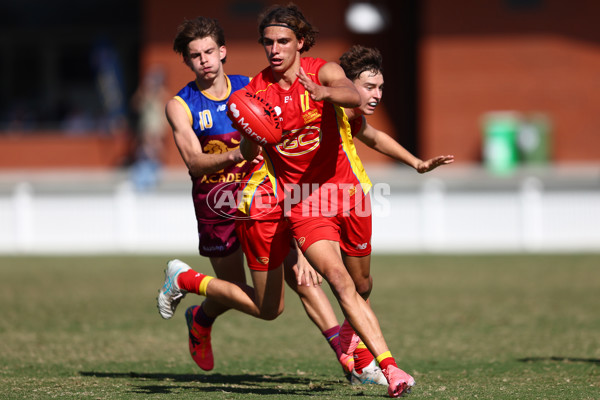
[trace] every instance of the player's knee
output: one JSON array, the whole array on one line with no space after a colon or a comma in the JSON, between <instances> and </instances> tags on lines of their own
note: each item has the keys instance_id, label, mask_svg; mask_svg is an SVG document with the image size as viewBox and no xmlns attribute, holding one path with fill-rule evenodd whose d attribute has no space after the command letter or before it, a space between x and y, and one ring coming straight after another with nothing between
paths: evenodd
<instances>
[{"instance_id":1,"label":"player's knee","mask_svg":"<svg viewBox=\"0 0 600 400\"><path fill-rule=\"evenodd\" d=\"M356 291L365 299L369 297L373 287L373 283L372 278L373 277L369 276L365 279L360 279L359 281L355 282L356 287Z\"/></svg>"},{"instance_id":2,"label":"player's knee","mask_svg":"<svg viewBox=\"0 0 600 400\"><path fill-rule=\"evenodd\" d=\"M344 294L356 291L355 284L349 276L345 271L339 270L341 271L333 271L327 274L326 278L332 289L335 292L340 296L344 296Z\"/></svg>"},{"instance_id":3,"label":"player's knee","mask_svg":"<svg viewBox=\"0 0 600 400\"><path fill-rule=\"evenodd\" d=\"M262 310L260 310L259 318L265 320L270 321L274 320L280 315L281 315L284 309L284 305L282 303L277 309L273 308L266 309Z\"/></svg>"},{"instance_id":4,"label":"player's knee","mask_svg":"<svg viewBox=\"0 0 600 400\"><path fill-rule=\"evenodd\" d=\"M287 277L289 276L286 273L285 280L285 281L289 288L293 290L294 292L299 293L300 293L301 289L298 285L296 281L295 276L291 277Z\"/></svg>"}]
</instances>

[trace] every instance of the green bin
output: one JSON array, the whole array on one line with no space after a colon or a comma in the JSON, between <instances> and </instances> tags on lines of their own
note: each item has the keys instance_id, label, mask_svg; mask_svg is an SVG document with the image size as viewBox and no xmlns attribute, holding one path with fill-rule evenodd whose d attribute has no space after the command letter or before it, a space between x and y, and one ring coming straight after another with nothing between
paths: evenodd
<instances>
[{"instance_id":1,"label":"green bin","mask_svg":"<svg viewBox=\"0 0 600 400\"><path fill-rule=\"evenodd\" d=\"M483 130L484 134L483 147L483 161L486 169L492 173L499 175L511 174L518 165L518 154L517 137L519 130L521 117L517 113L509 112L492 112L484 115L483 120Z\"/></svg>"},{"instance_id":2,"label":"green bin","mask_svg":"<svg viewBox=\"0 0 600 400\"><path fill-rule=\"evenodd\" d=\"M542 113L535 113L528 116L521 125L518 136L518 144L520 159L524 164L535 165L545 165L550 161L551 143L551 122L548 116Z\"/></svg>"}]
</instances>

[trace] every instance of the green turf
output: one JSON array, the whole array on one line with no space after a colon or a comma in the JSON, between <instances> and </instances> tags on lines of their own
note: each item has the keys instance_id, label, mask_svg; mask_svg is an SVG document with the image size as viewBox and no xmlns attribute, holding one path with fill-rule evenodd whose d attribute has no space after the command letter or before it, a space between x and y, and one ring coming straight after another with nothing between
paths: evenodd
<instances>
[{"instance_id":1,"label":"green turf","mask_svg":"<svg viewBox=\"0 0 600 400\"><path fill-rule=\"evenodd\" d=\"M186 329L182 311L197 299L189 295L172 321L161 320L155 308L155 296L163 278L164 257L116 256L112 257L0 257L0 398L5 399L305 399L385 398L388 389L382 386L352 387L344 382L341 370L324 339L303 313L298 300L288 291L285 313L273 322L258 321L233 311L220 318L212 331L217 367L208 374L198 369L188 355ZM418 382L409 399L600 399L600 255L480 255L476 256L408 255L404 256L375 256L372 263L375 285L371 300L389 345L401 368L413 374ZM210 266L196 255L183 258L207 272Z\"/></svg>"}]
</instances>

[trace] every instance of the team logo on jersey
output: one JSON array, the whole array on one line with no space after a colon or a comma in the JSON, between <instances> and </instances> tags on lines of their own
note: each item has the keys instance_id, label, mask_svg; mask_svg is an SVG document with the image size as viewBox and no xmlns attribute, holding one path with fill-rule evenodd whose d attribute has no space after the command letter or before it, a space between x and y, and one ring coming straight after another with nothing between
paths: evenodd
<instances>
[{"instance_id":1,"label":"team logo on jersey","mask_svg":"<svg viewBox=\"0 0 600 400\"><path fill-rule=\"evenodd\" d=\"M203 147L203 152L209 154L220 154L237 149L239 147L240 141L235 139L231 139L231 144L236 145L235 147L230 147L224 142L220 140L211 140ZM233 180L239 181L244 176L239 173L232 173L224 174L225 169L222 169L212 174L203 176L200 183L209 183L230 182ZM239 169L247 162L244 160L234 166Z\"/></svg>"},{"instance_id":2,"label":"team logo on jersey","mask_svg":"<svg viewBox=\"0 0 600 400\"><path fill-rule=\"evenodd\" d=\"M210 140L204 147L204 152L210 154L219 154L227 152L234 149L230 149L223 141L217 140Z\"/></svg>"},{"instance_id":3,"label":"team logo on jersey","mask_svg":"<svg viewBox=\"0 0 600 400\"><path fill-rule=\"evenodd\" d=\"M264 265L268 265L269 261L269 257L257 257L256 259L260 264Z\"/></svg>"},{"instance_id":4,"label":"team logo on jersey","mask_svg":"<svg viewBox=\"0 0 600 400\"><path fill-rule=\"evenodd\" d=\"M305 237L301 237L297 240L299 247L302 247L304 244L306 240L306 238Z\"/></svg>"},{"instance_id":5,"label":"team logo on jersey","mask_svg":"<svg viewBox=\"0 0 600 400\"><path fill-rule=\"evenodd\" d=\"M301 156L317 149L321 143L322 133L320 127L310 126L305 128L290 131L285 133L286 139L275 147L280 154L287 156ZM296 134L301 131L303 133Z\"/></svg>"},{"instance_id":6,"label":"team logo on jersey","mask_svg":"<svg viewBox=\"0 0 600 400\"><path fill-rule=\"evenodd\" d=\"M361 243L363 244L359 244L354 247L358 250L365 250L367 248L368 244L369 243Z\"/></svg>"},{"instance_id":7,"label":"team logo on jersey","mask_svg":"<svg viewBox=\"0 0 600 400\"><path fill-rule=\"evenodd\" d=\"M349 196L354 196L356 194L357 188L356 186L351 186L348 190Z\"/></svg>"}]
</instances>

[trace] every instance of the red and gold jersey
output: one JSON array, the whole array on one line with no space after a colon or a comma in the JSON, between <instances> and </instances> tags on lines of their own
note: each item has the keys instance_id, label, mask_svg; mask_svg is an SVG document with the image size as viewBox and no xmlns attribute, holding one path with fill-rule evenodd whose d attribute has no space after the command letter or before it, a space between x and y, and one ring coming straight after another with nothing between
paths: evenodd
<instances>
[{"instance_id":1,"label":"red and gold jersey","mask_svg":"<svg viewBox=\"0 0 600 400\"><path fill-rule=\"evenodd\" d=\"M253 79L246 87L249 91L260 96L273 106L280 108L283 127L283 139L281 143L263 147L268 171L274 178L275 192L285 214L308 212L314 215L315 209L322 215L334 215L350 209L360 202L372 185L357 154L352 138L350 123L343 109L328 102L312 100L309 93L297 79L287 91L274 82L270 66ZM306 57L301 59L301 67L312 80L319 85L318 71L326 62L322 59Z\"/></svg>"},{"instance_id":2,"label":"red and gold jersey","mask_svg":"<svg viewBox=\"0 0 600 400\"><path fill-rule=\"evenodd\" d=\"M242 215L238 214L238 219L246 218L256 220L278 220L282 218L282 208L278 198L275 195L273 188L276 184L273 176L269 174L267 166L262 162L254 167L246 176L242 182L241 188L242 194L240 203L238 209Z\"/></svg>"}]
</instances>

